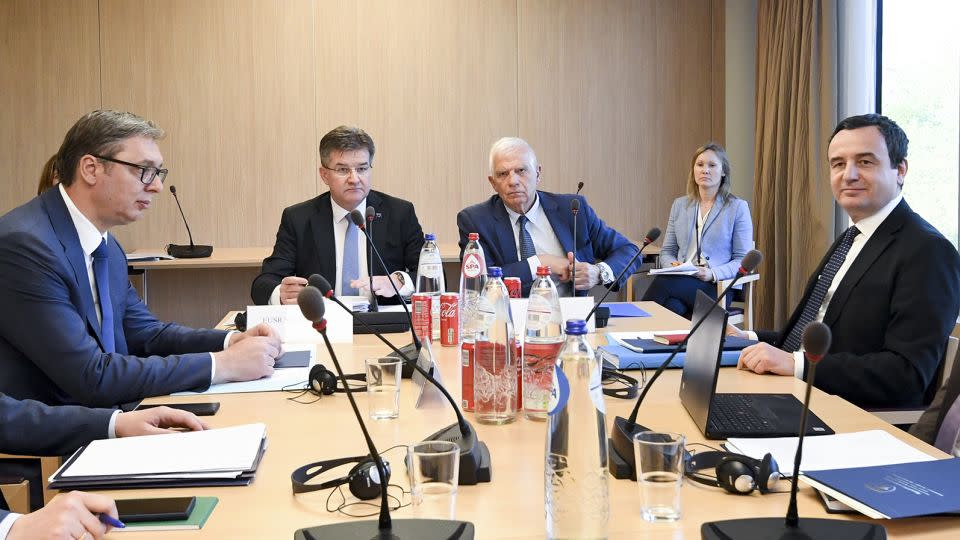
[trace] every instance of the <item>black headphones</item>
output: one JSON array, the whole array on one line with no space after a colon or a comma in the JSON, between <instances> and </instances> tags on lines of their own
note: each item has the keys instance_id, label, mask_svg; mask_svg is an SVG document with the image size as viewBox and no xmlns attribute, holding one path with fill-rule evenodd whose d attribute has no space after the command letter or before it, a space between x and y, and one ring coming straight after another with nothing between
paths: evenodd
<instances>
[{"instance_id":1,"label":"black headphones","mask_svg":"<svg viewBox=\"0 0 960 540\"><path fill-rule=\"evenodd\" d=\"M762 495L773 491L781 477L777 463L770 453L766 454L761 461L744 455L719 451L706 451L694 454L687 454L685 461L685 474L690 480L705 485L723 488L732 494L747 495L757 488ZM709 467L714 469L715 477L698 472Z\"/></svg>"},{"instance_id":2,"label":"black headphones","mask_svg":"<svg viewBox=\"0 0 960 540\"><path fill-rule=\"evenodd\" d=\"M311 369L309 373L308 390L320 397L324 395L330 395L336 392L345 392L346 390L338 387L338 376L333 372L327 369L323 364L317 363ZM366 382L366 378L365 374L350 374L344 376L348 380ZM357 388L351 387L352 390L360 390Z\"/></svg>"},{"instance_id":3,"label":"black headphones","mask_svg":"<svg viewBox=\"0 0 960 540\"><path fill-rule=\"evenodd\" d=\"M391 473L389 463L385 460L383 461L386 472L386 479L382 482L375 462L370 456L365 455L317 462L300 467L291 474L292 489L294 494L321 490L347 484L351 493L357 498L363 500L371 500L380 496L381 486L389 483ZM307 485L308 481L329 470L350 463L356 463L346 476L314 485Z\"/></svg>"},{"instance_id":4,"label":"black headphones","mask_svg":"<svg viewBox=\"0 0 960 540\"><path fill-rule=\"evenodd\" d=\"M634 378L619 370L604 367L602 370L602 390L603 394L616 398L629 400L634 399L638 396L639 382ZM611 387L607 387L607 385L619 383L620 386Z\"/></svg>"}]
</instances>

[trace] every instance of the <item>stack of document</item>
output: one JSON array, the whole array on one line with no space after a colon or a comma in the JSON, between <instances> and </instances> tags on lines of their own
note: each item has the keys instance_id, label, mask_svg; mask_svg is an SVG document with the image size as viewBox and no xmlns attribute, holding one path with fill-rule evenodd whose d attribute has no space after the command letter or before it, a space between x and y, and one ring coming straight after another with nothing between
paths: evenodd
<instances>
[{"instance_id":1,"label":"stack of document","mask_svg":"<svg viewBox=\"0 0 960 540\"><path fill-rule=\"evenodd\" d=\"M93 441L75 452L48 480L52 489L120 489L124 488L247 485L252 481L266 446L266 428L264 424L250 424L220 429Z\"/></svg>"},{"instance_id":2,"label":"stack of document","mask_svg":"<svg viewBox=\"0 0 960 540\"><path fill-rule=\"evenodd\" d=\"M364 296L341 296L340 300L354 312L365 312L369 311L370 302L368 297Z\"/></svg>"}]
</instances>

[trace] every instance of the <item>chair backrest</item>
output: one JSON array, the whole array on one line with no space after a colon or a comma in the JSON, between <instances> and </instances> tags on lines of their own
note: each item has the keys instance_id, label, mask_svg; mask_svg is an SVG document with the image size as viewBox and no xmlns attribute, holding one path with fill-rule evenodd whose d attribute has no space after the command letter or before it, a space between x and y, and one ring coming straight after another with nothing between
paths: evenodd
<instances>
[{"instance_id":1,"label":"chair backrest","mask_svg":"<svg viewBox=\"0 0 960 540\"><path fill-rule=\"evenodd\" d=\"M960 448L958 448L958 439L960 439L960 369L956 369L960 359L957 355L960 342L957 338L951 336L948 342L944 365L944 383L938 393L944 393L942 408L945 412L940 415L939 426L934 444L940 450L955 455L960 455Z\"/></svg>"}]
</instances>

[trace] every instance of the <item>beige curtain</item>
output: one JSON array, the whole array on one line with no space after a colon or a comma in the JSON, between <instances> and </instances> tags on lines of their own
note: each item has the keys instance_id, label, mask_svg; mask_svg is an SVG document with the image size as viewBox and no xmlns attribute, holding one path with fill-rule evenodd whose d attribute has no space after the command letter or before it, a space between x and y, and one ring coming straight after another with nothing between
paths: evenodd
<instances>
[{"instance_id":1,"label":"beige curtain","mask_svg":"<svg viewBox=\"0 0 960 540\"><path fill-rule=\"evenodd\" d=\"M757 97L754 204L753 215L757 248L765 255L756 297L758 328L781 329L801 297L806 282L834 237L833 200L829 184L826 150L827 140L837 121L837 2L825 0L760 0L758 4L757 65Z\"/></svg>"}]
</instances>

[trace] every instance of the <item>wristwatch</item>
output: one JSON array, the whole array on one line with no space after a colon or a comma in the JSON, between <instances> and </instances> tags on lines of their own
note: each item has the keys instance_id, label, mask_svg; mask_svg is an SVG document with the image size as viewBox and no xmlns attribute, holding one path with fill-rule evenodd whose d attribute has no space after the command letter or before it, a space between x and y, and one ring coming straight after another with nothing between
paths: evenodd
<instances>
[{"instance_id":1,"label":"wristwatch","mask_svg":"<svg viewBox=\"0 0 960 540\"><path fill-rule=\"evenodd\" d=\"M606 285L614 281L615 277L612 271L607 264L597 264L600 272L600 279L603 284Z\"/></svg>"},{"instance_id":2,"label":"wristwatch","mask_svg":"<svg viewBox=\"0 0 960 540\"><path fill-rule=\"evenodd\" d=\"M398 290L403 288L405 285L405 278L402 272L394 272L392 275L396 277L398 284Z\"/></svg>"}]
</instances>

